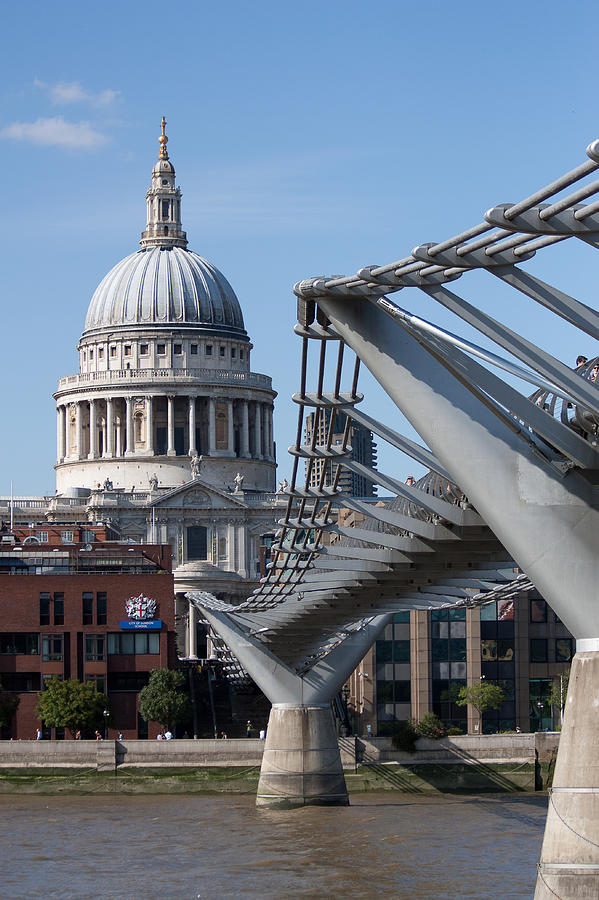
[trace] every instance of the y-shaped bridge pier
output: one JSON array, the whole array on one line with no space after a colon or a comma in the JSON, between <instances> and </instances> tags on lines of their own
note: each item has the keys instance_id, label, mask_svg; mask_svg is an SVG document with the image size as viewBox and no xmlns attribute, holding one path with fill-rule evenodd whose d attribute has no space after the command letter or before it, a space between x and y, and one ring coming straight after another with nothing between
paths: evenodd
<instances>
[{"instance_id":1,"label":"y-shaped bridge pier","mask_svg":"<svg viewBox=\"0 0 599 900\"><path fill-rule=\"evenodd\" d=\"M329 701L393 610L474 602L524 572L576 637L577 643L535 897L599 897L599 619L598 386L593 360L574 369L522 335L456 293L452 285L471 270L482 270L596 340L599 336L599 312L524 269L540 250L570 239L597 248L599 240L599 181L591 179L599 166L599 142L592 143L583 164L520 202L493 207L481 223L440 243L424 243L398 262L360 269L355 276L310 279L296 285L302 354L298 427L287 514L282 521L276 556L264 584L242 606L233 608L197 596L204 615L273 702L258 803L347 802L330 735ZM430 469L430 474L413 487L346 459L352 417ZM420 445L363 412L357 381L361 361L423 440ZM484 337L484 346L440 327L386 297L408 287L414 303L424 294L442 306ZM344 464L396 494L396 501L382 508L341 496L335 471ZM340 504L364 513L366 522L355 530L334 524L330 509ZM310 445L301 444L304 409L326 424L327 439L318 441L316 424ZM345 437L341 444L333 443L336 414L345 414ZM344 385L344 362L349 348L357 360ZM298 466L307 460L305 485L299 485ZM315 356L315 383L309 385L310 357ZM338 540L324 544L327 530ZM320 472L316 488L310 472Z\"/></svg>"}]
</instances>

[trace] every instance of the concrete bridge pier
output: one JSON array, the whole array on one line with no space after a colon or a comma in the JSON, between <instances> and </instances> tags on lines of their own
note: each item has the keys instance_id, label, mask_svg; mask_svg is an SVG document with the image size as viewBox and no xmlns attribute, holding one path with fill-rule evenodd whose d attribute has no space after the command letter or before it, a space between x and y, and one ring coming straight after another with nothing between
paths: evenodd
<instances>
[{"instance_id":1,"label":"concrete bridge pier","mask_svg":"<svg viewBox=\"0 0 599 900\"><path fill-rule=\"evenodd\" d=\"M340 757L335 723L330 703L324 705L298 706L274 705L271 710L256 801L258 807L289 809L309 805L350 805Z\"/></svg>"},{"instance_id":2,"label":"concrete bridge pier","mask_svg":"<svg viewBox=\"0 0 599 900\"><path fill-rule=\"evenodd\" d=\"M358 630L348 631L332 649L302 675L292 666L282 661L264 643L234 620L234 609L224 611L205 606L207 594L190 592L186 595L197 607L272 703L257 795L256 806L285 809L311 805L349 805L331 702L356 666L390 619L389 614L375 616Z\"/></svg>"},{"instance_id":3,"label":"concrete bridge pier","mask_svg":"<svg viewBox=\"0 0 599 900\"><path fill-rule=\"evenodd\" d=\"M552 788L549 795L549 807L536 884L535 900L553 900L557 897L567 900L595 900L599 895L599 641L579 640L572 665L566 706ZM586 650L584 646L594 646L593 650Z\"/></svg>"}]
</instances>

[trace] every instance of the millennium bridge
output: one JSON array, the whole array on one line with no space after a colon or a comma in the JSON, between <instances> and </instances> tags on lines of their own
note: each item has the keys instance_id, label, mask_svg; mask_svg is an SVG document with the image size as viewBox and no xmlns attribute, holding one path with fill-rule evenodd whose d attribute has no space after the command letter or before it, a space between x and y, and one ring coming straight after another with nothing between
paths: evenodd
<instances>
[{"instance_id":1,"label":"millennium bridge","mask_svg":"<svg viewBox=\"0 0 599 900\"><path fill-rule=\"evenodd\" d=\"M479 270L502 281L531 315L539 315L539 338L548 316L557 316L590 337L599 338L599 312L533 274L535 256L564 241L581 241L593 248L599 244L599 141L594 141L580 165L519 202L496 205L476 225L444 241L421 244L399 261L359 269L355 275L311 278L296 284L301 363L297 428L287 506L266 578L247 600L234 608L200 592L188 595L239 664L268 696L272 705L257 798L258 805L348 804L331 705L332 699L395 611L481 603L499 596L516 596L534 584L577 639L537 881L536 898L599 897L599 456L596 437L599 426L599 359L568 365L500 320L503 313L520 305L502 304L495 317L456 292L456 282ZM351 419L429 470L412 485L349 459ZM338 485L342 465L380 486L395 499L381 505L343 495ZM368 400L360 391L360 367L366 368L397 408L396 419L382 423L366 412ZM452 332L408 310L418 290L452 314L457 324ZM349 528L337 521L336 508L354 509L361 524ZM313 414L312 440L303 444L304 418ZM404 417L419 436L419 442L401 432ZM340 444L335 420L341 415L346 428Z\"/></svg>"}]
</instances>

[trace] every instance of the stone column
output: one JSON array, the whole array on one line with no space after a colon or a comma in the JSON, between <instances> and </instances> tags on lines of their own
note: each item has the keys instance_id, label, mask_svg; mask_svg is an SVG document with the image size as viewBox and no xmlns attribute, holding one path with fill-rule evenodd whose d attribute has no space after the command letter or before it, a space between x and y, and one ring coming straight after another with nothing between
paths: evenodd
<instances>
[{"instance_id":1,"label":"stone column","mask_svg":"<svg viewBox=\"0 0 599 900\"><path fill-rule=\"evenodd\" d=\"M154 455L153 415L153 399L151 396L145 398L146 408L146 451L147 455Z\"/></svg>"},{"instance_id":2,"label":"stone column","mask_svg":"<svg viewBox=\"0 0 599 900\"><path fill-rule=\"evenodd\" d=\"M126 423L126 442L125 455L129 456L133 455L135 447L134 438L133 415L133 399L130 397L126 397L126 413L125 417Z\"/></svg>"},{"instance_id":3,"label":"stone column","mask_svg":"<svg viewBox=\"0 0 599 900\"><path fill-rule=\"evenodd\" d=\"M197 658L197 617L198 615L195 606L189 601L188 628L188 656L191 658Z\"/></svg>"},{"instance_id":4,"label":"stone column","mask_svg":"<svg viewBox=\"0 0 599 900\"><path fill-rule=\"evenodd\" d=\"M270 461L274 456L273 446L272 417L272 408L269 404L265 404L264 408L265 422L265 429L266 455Z\"/></svg>"},{"instance_id":5,"label":"stone column","mask_svg":"<svg viewBox=\"0 0 599 900\"><path fill-rule=\"evenodd\" d=\"M76 439L77 445L76 458L80 459L83 458L83 415L82 404L79 400L76 405Z\"/></svg>"},{"instance_id":6,"label":"stone column","mask_svg":"<svg viewBox=\"0 0 599 900\"><path fill-rule=\"evenodd\" d=\"M233 455L235 451L234 430L233 401L227 401L228 425L228 432L227 436L228 438L227 451Z\"/></svg>"},{"instance_id":7,"label":"stone column","mask_svg":"<svg viewBox=\"0 0 599 900\"><path fill-rule=\"evenodd\" d=\"M190 396L189 399L188 424L189 436L189 452L193 455L194 451L197 452L196 437L196 396Z\"/></svg>"},{"instance_id":8,"label":"stone column","mask_svg":"<svg viewBox=\"0 0 599 900\"><path fill-rule=\"evenodd\" d=\"M89 403L89 435L90 433L89 442L89 448L88 459L95 459L97 455L97 414L96 401L92 399Z\"/></svg>"},{"instance_id":9,"label":"stone column","mask_svg":"<svg viewBox=\"0 0 599 900\"><path fill-rule=\"evenodd\" d=\"M249 447L249 420L248 401L243 399L241 407L242 418L241 437L241 456L246 458L250 456Z\"/></svg>"},{"instance_id":10,"label":"stone column","mask_svg":"<svg viewBox=\"0 0 599 900\"><path fill-rule=\"evenodd\" d=\"M330 703L322 706L304 706L290 707L283 705L273 704L270 714L256 801L257 807L278 808L291 808L309 805L350 805L340 758L338 740Z\"/></svg>"},{"instance_id":11,"label":"stone column","mask_svg":"<svg viewBox=\"0 0 599 900\"><path fill-rule=\"evenodd\" d=\"M66 452L66 410L63 404L57 407L57 455L58 463L65 459Z\"/></svg>"},{"instance_id":12,"label":"stone column","mask_svg":"<svg viewBox=\"0 0 599 900\"><path fill-rule=\"evenodd\" d=\"M214 454L216 447L216 426L215 405L215 401L213 397L209 397L209 454Z\"/></svg>"},{"instance_id":13,"label":"stone column","mask_svg":"<svg viewBox=\"0 0 599 900\"><path fill-rule=\"evenodd\" d=\"M106 422L105 445L104 456L111 459L114 455L114 414L113 399L109 397L106 401Z\"/></svg>"},{"instance_id":14,"label":"stone column","mask_svg":"<svg viewBox=\"0 0 599 900\"><path fill-rule=\"evenodd\" d=\"M176 456L174 433L174 396L170 394L167 398L167 456Z\"/></svg>"},{"instance_id":15,"label":"stone column","mask_svg":"<svg viewBox=\"0 0 599 900\"><path fill-rule=\"evenodd\" d=\"M598 641L578 640L577 649L591 645L591 650L578 649L572 664L565 711L552 787L549 791L549 804L545 831L538 871L535 900L552 900L556 898L590 900L599 896L599 843L597 839L597 822L599 818L599 769L598 765L599 721L596 712L596 700L599 681L599 651L594 649ZM543 736L535 735L537 749Z\"/></svg>"},{"instance_id":16,"label":"stone column","mask_svg":"<svg viewBox=\"0 0 599 900\"><path fill-rule=\"evenodd\" d=\"M115 457L122 457L124 452L123 447L123 437L122 420L120 415L119 415L115 424Z\"/></svg>"},{"instance_id":17,"label":"stone column","mask_svg":"<svg viewBox=\"0 0 599 900\"><path fill-rule=\"evenodd\" d=\"M262 459L262 448L261 425L261 404L256 401L255 407L254 424L255 446L255 459Z\"/></svg>"}]
</instances>

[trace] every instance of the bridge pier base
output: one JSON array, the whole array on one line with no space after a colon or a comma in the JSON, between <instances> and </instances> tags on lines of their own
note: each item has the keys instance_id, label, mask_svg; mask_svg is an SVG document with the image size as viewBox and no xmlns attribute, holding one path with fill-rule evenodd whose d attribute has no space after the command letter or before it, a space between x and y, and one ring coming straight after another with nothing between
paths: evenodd
<instances>
[{"instance_id":1,"label":"bridge pier base","mask_svg":"<svg viewBox=\"0 0 599 900\"><path fill-rule=\"evenodd\" d=\"M311 805L350 805L342 767L335 724L330 703L325 705L297 706L274 705L271 710L256 801L258 807L285 809Z\"/></svg>"},{"instance_id":2,"label":"bridge pier base","mask_svg":"<svg viewBox=\"0 0 599 900\"><path fill-rule=\"evenodd\" d=\"M556 896L564 900L595 900L599 895L599 651L576 653L572 665L565 712L552 788L550 792L548 813L538 872L535 900L555 900ZM586 641L579 641L578 645L584 647Z\"/></svg>"}]
</instances>

